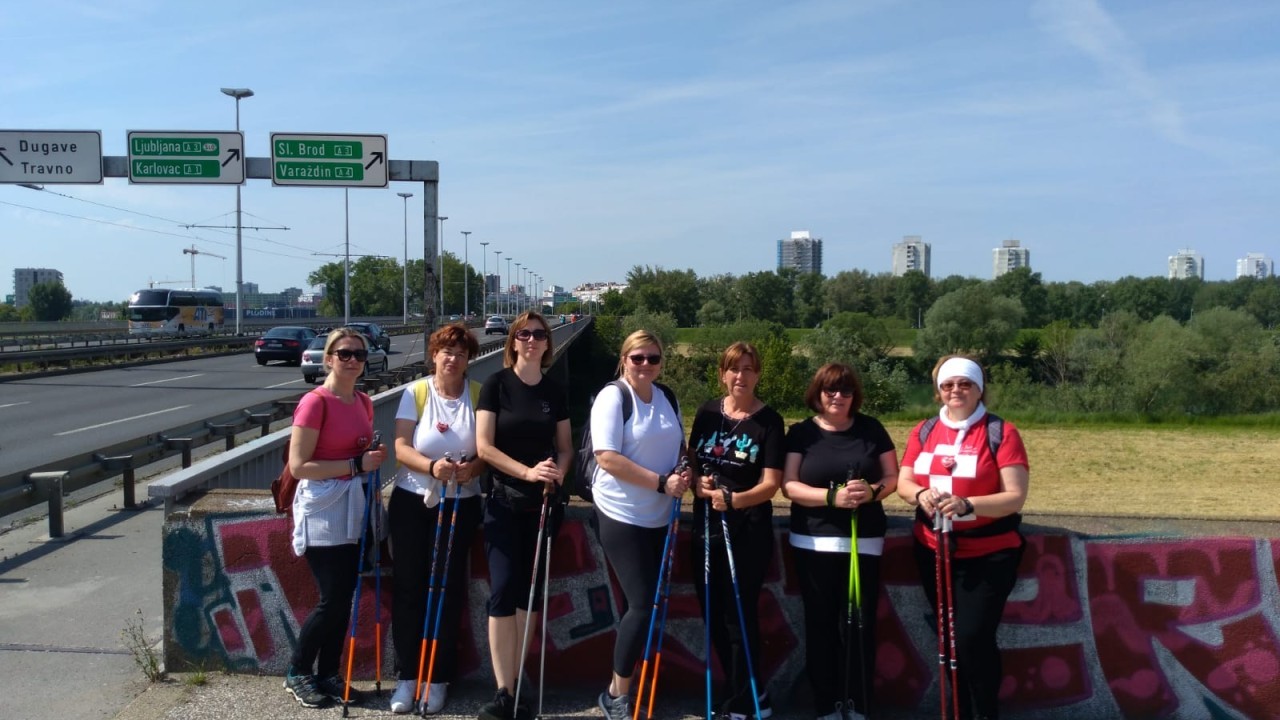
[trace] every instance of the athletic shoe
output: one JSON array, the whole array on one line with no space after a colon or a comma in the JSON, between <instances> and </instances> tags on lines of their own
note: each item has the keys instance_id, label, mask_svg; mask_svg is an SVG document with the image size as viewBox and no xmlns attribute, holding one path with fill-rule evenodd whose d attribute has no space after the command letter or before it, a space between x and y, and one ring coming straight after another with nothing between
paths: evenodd
<instances>
[{"instance_id":1,"label":"athletic shoe","mask_svg":"<svg viewBox=\"0 0 1280 720\"><path fill-rule=\"evenodd\" d=\"M336 703L344 703L344 693L346 689L345 679L335 675L317 678L316 687L319 692L328 696ZM357 705L363 703L364 693L351 686L348 704Z\"/></svg>"},{"instance_id":2,"label":"athletic shoe","mask_svg":"<svg viewBox=\"0 0 1280 720\"><path fill-rule=\"evenodd\" d=\"M773 711L771 703L771 699L767 690L758 696L758 701L760 712L760 720L769 720L773 715Z\"/></svg>"},{"instance_id":3,"label":"athletic shoe","mask_svg":"<svg viewBox=\"0 0 1280 720\"><path fill-rule=\"evenodd\" d=\"M832 712L821 716L817 716L816 720L846 720L842 710L837 708Z\"/></svg>"},{"instance_id":4,"label":"athletic shoe","mask_svg":"<svg viewBox=\"0 0 1280 720\"><path fill-rule=\"evenodd\" d=\"M331 698L318 690L315 677L309 674L302 675L287 675L283 682L283 687L291 693L300 705L310 708L319 708L328 706L331 702Z\"/></svg>"},{"instance_id":5,"label":"athletic shoe","mask_svg":"<svg viewBox=\"0 0 1280 720\"><path fill-rule=\"evenodd\" d=\"M514 720L515 710L515 701L506 688L501 688L496 693L493 701L482 706L478 713L479 720Z\"/></svg>"},{"instance_id":6,"label":"athletic shoe","mask_svg":"<svg viewBox=\"0 0 1280 720\"><path fill-rule=\"evenodd\" d=\"M615 698L610 695L608 691L601 693L598 700L598 704L606 720L629 720L632 716L632 709L629 693Z\"/></svg>"},{"instance_id":7,"label":"athletic shoe","mask_svg":"<svg viewBox=\"0 0 1280 720\"><path fill-rule=\"evenodd\" d=\"M439 713L443 708L447 699L448 683L430 683L425 710L425 714L431 715Z\"/></svg>"},{"instance_id":8,"label":"athletic shoe","mask_svg":"<svg viewBox=\"0 0 1280 720\"><path fill-rule=\"evenodd\" d=\"M853 709L851 702L844 710L844 720L866 720L866 717L862 714Z\"/></svg>"},{"instance_id":9,"label":"athletic shoe","mask_svg":"<svg viewBox=\"0 0 1280 720\"><path fill-rule=\"evenodd\" d=\"M399 680L394 691L391 699L390 708L393 713L400 714L405 714L413 711L415 688L416 680Z\"/></svg>"}]
</instances>

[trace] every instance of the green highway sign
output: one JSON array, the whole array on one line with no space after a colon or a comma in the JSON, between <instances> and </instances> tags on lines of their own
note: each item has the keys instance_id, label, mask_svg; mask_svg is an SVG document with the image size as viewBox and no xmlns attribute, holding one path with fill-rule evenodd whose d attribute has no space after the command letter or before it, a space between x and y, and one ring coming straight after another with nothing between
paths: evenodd
<instances>
[{"instance_id":1,"label":"green highway sign","mask_svg":"<svg viewBox=\"0 0 1280 720\"><path fill-rule=\"evenodd\" d=\"M129 182L143 184L243 184L245 177L244 142L241 132L135 131L129 131L128 136Z\"/></svg>"},{"instance_id":2,"label":"green highway sign","mask_svg":"<svg viewBox=\"0 0 1280 720\"><path fill-rule=\"evenodd\" d=\"M283 186L359 187L386 187L388 183L387 140L386 135L351 135L296 133L271 133L272 184Z\"/></svg>"}]
</instances>

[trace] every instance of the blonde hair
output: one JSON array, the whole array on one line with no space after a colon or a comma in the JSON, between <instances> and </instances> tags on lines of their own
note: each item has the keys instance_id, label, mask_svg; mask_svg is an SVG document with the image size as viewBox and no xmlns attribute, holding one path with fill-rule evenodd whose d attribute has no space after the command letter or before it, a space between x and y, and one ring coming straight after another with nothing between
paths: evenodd
<instances>
[{"instance_id":1,"label":"blonde hair","mask_svg":"<svg viewBox=\"0 0 1280 720\"><path fill-rule=\"evenodd\" d=\"M332 354L334 345L343 338L350 337L354 337L360 340L366 351L368 350L368 341L365 335L360 330L350 327L341 327L333 330L328 334L324 348L324 354L327 356Z\"/></svg>"},{"instance_id":2,"label":"blonde hair","mask_svg":"<svg viewBox=\"0 0 1280 720\"><path fill-rule=\"evenodd\" d=\"M661 339L651 332L644 329L639 329L627 336L622 343L617 371L617 376L621 378L624 372L626 358L632 351L647 345L653 345L657 347L660 354L666 355Z\"/></svg>"}]
</instances>

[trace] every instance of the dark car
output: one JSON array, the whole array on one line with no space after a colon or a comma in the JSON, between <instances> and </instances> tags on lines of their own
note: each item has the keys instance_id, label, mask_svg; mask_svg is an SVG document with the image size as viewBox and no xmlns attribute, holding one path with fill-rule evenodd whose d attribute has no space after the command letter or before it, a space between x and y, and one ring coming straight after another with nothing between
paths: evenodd
<instances>
[{"instance_id":1,"label":"dark car","mask_svg":"<svg viewBox=\"0 0 1280 720\"><path fill-rule=\"evenodd\" d=\"M304 381L310 384L325 376L327 372L323 361L324 347L327 337L319 336L312 340L309 346L303 353L301 367ZM387 354L380 348L372 344L365 336L370 348L369 355L364 367L364 376L379 372L385 372L389 366L389 360Z\"/></svg>"},{"instance_id":2,"label":"dark car","mask_svg":"<svg viewBox=\"0 0 1280 720\"><path fill-rule=\"evenodd\" d=\"M299 365L304 351L311 340L317 337L317 333L310 328L299 326L281 326L270 329L255 342L254 353L258 365L264 365L271 360L282 360L289 364Z\"/></svg>"},{"instance_id":3,"label":"dark car","mask_svg":"<svg viewBox=\"0 0 1280 720\"><path fill-rule=\"evenodd\" d=\"M371 341L371 347L375 346L381 348L384 352L389 353L391 345L391 338L377 323L355 322L348 325L359 330L367 336Z\"/></svg>"}]
</instances>

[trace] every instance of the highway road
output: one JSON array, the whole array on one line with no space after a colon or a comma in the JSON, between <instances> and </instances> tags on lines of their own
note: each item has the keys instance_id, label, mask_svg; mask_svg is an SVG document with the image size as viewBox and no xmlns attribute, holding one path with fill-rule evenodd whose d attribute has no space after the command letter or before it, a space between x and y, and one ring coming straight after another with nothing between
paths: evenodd
<instances>
[{"instance_id":1,"label":"highway road","mask_svg":"<svg viewBox=\"0 0 1280 720\"><path fill-rule=\"evenodd\" d=\"M251 351L237 355L196 359L0 383L0 463L8 470L34 467L52 460L92 451L151 433L162 432L251 406L294 396L310 387L302 378L299 368L274 362L258 367ZM393 368L424 359L421 335L394 336L389 366ZM477 339L485 340L481 329Z\"/></svg>"}]
</instances>

